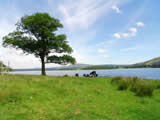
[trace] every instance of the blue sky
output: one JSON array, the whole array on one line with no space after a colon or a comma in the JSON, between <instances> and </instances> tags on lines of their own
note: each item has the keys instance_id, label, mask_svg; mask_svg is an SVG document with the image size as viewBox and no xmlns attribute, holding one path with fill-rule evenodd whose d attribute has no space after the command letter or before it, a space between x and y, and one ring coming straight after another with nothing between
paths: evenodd
<instances>
[{"instance_id":1,"label":"blue sky","mask_svg":"<svg viewBox=\"0 0 160 120\"><path fill-rule=\"evenodd\" d=\"M69 43L74 50L73 56L76 57L78 63L95 64L130 64L145 61L152 58L160 56L160 46L159 48L160 42L160 17L158 13L160 10L159 6L160 2L151 0L2 0L0 2L0 43L2 43L2 37L13 31L15 28L15 24L22 16L26 15L30 15L36 12L47 12L52 16L59 19L65 27L58 32L67 34L68 39ZM9 60L11 67L16 68L31 68L40 67L40 61L32 55L23 55L21 51L17 51L11 48L3 48L0 44L0 60L7 64ZM46 67L52 67L56 66L55 64L51 64Z\"/></svg>"}]
</instances>

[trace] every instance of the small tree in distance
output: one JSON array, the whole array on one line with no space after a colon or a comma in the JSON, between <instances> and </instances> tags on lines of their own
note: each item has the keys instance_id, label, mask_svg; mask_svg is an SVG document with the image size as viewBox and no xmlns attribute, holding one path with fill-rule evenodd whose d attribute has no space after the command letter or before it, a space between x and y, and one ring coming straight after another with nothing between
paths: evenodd
<instances>
[{"instance_id":1,"label":"small tree in distance","mask_svg":"<svg viewBox=\"0 0 160 120\"><path fill-rule=\"evenodd\" d=\"M46 75L45 68L45 63L50 63L63 64L65 65L69 63L74 64L76 63L76 59L69 55L73 52L72 48L68 45L68 41L66 39L66 35L64 34L58 35L57 36L55 32L59 29L57 28L63 28L63 26L58 19L56 19L52 17L47 13L36 13L30 16L25 16L21 18L19 22L17 22L16 26L16 30L4 37L3 38L3 46L5 47L9 46L14 47L14 48L23 50L24 53L28 54L32 54L36 57L40 58L42 67L41 68L42 75ZM54 53L58 53L58 55L56 54Z\"/></svg>"}]
</instances>

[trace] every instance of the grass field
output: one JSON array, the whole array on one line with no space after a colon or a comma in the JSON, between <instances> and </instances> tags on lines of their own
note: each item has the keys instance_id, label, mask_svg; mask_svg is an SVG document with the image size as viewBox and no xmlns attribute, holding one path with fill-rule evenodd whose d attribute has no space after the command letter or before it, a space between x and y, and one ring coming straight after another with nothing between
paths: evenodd
<instances>
[{"instance_id":1,"label":"grass field","mask_svg":"<svg viewBox=\"0 0 160 120\"><path fill-rule=\"evenodd\" d=\"M132 92L128 90L122 91L117 90L117 86L110 83L112 78L101 78L65 77L53 77L35 76L13 75L8 75L6 76L0 76L0 120L160 120L160 89L155 89L152 97L138 97ZM155 81L145 80L155 85L160 84L160 81Z\"/></svg>"}]
</instances>

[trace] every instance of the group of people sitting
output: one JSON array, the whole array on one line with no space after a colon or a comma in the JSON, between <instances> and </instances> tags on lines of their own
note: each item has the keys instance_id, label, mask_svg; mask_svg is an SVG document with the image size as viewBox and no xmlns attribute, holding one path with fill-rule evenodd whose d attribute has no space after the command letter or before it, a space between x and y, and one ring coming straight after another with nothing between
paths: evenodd
<instances>
[{"instance_id":1,"label":"group of people sitting","mask_svg":"<svg viewBox=\"0 0 160 120\"><path fill-rule=\"evenodd\" d=\"M89 74L83 74L84 77L98 77L98 73L97 75L96 71L93 71ZM79 74L77 73L74 75L77 77L79 77Z\"/></svg>"}]
</instances>

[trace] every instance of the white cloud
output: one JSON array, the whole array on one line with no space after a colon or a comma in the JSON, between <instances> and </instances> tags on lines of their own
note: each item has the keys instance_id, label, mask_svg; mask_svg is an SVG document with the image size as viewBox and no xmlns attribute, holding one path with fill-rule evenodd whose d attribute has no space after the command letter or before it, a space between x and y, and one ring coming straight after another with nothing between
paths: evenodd
<instances>
[{"instance_id":1,"label":"white cloud","mask_svg":"<svg viewBox=\"0 0 160 120\"><path fill-rule=\"evenodd\" d=\"M113 36L118 39L122 38L121 37L121 34L119 33L114 33Z\"/></svg>"},{"instance_id":2,"label":"white cloud","mask_svg":"<svg viewBox=\"0 0 160 120\"><path fill-rule=\"evenodd\" d=\"M121 49L120 51L122 52L126 52L133 51L144 48L144 46L142 45L135 45L135 46L127 48Z\"/></svg>"},{"instance_id":3,"label":"white cloud","mask_svg":"<svg viewBox=\"0 0 160 120\"><path fill-rule=\"evenodd\" d=\"M135 28L131 28L128 30L135 34L137 33L137 29Z\"/></svg>"},{"instance_id":4,"label":"white cloud","mask_svg":"<svg viewBox=\"0 0 160 120\"><path fill-rule=\"evenodd\" d=\"M10 62L10 66L13 68L28 68L39 67L40 65L40 61L37 59L32 55L27 55L27 56L22 54L22 51L18 50L11 48L13 49L9 48L0 48L3 52L0 52L0 61L1 59L4 63L5 64L7 65L9 61Z\"/></svg>"},{"instance_id":5,"label":"white cloud","mask_svg":"<svg viewBox=\"0 0 160 120\"><path fill-rule=\"evenodd\" d=\"M130 33L130 37L132 37L136 36L137 30L136 28L131 28L128 30L132 33Z\"/></svg>"},{"instance_id":6,"label":"white cloud","mask_svg":"<svg viewBox=\"0 0 160 120\"><path fill-rule=\"evenodd\" d=\"M106 51L102 49L98 49L97 52L100 53L104 53Z\"/></svg>"},{"instance_id":7,"label":"white cloud","mask_svg":"<svg viewBox=\"0 0 160 120\"><path fill-rule=\"evenodd\" d=\"M125 33L114 33L113 36L118 39L123 38L128 38L135 37L137 33L137 28L131 28L130 27L129 32Z\"/></svg>"},{"instance_id":8,"label":"white cloud","mask_svg":"<svg viewBox=\"0 0 160 120\"><path fill-rule=\"evenodd\" d=\"M108 55L106 50L104 49L98 49L97 52L98 52L100 57L106 58L110 58L110 56Z\"/></svg>"},{"instance_id":9,"label":"white cloud","mask_svg":"<svg viewBox=\"0 0 160 120\"><path fill-rule=\"evenodd\" d=\"M73 51L75 52L71 55L76 58L76 62L78 63L82 63L80 62L85 60L85 58L84 57L80 55L75 51Z\"/></svg>"},{"instance_id":10,"label":"white cloud","mask_svg":"<svg viewBox=\"0 0 160 120\"><path fill-rule=\"evenodd\" d=\"M106 55L102 55L102 57L107 58L112 58L110 56Z\"/></svg>"},{"instance_id":11,"label":"white cloud","mask_svg":"<svg viewBox=\"0 0 160 120\"><path fill-rule=\"evenodd\" d=\"M137 26L140 27L144 27L144 23L142 22L137 22Z\"/></svg>"},{"instance_id":12,"label":"white cloud","mask_svg":"<svg viewBox=\"0 0 160 120\"><path fill-rule=\"evenodd\" d=\"M87 28L98 20L100 17L101 16L105 15L106 16L111 11L110 6L113 6L111 5L115 4L115 6L123 2L119 1L121 0L114 1L116 0L107 0L109 1L103 0L80 0L80 2L78 2L74 0L69 0L71 1L64 2L58 6L59 11L63 18L63 21L66 26L71 29L72 29L76 28L74 27ZM116 8L113 5L114 9Z\"/></svg>"},{"instance_id":13,"label":"white cloud","mask_svg":"<svg viewBox=\"0 0 160 120\"><path fill-rule=\"evenodd\" d=\"M130 34L128 33L122 33L122 36L125 38L129 38L130 36Z\"/></svg>"},{"instance_id":14,"label":"white cloud","mask_svg":"<svg viewBox=\"0 0 160 120\"><path fill-rule=\"evenodd\" d=\"M120 14L121 12L121 10L115 5L114 4L111 8L116 11L116 13Z\"/></svg>"},{"instance_id":15,"label":"white cloud","mask_svg":"<svg viewBox=\"0 0 160 120\"><path fill-rule=\"evenodd\" d=\"M105 46L106 48L107 45L111 45L116 41L114 40L107 40L96 44L96 46Z\"/></svg>"}]
</instances>

